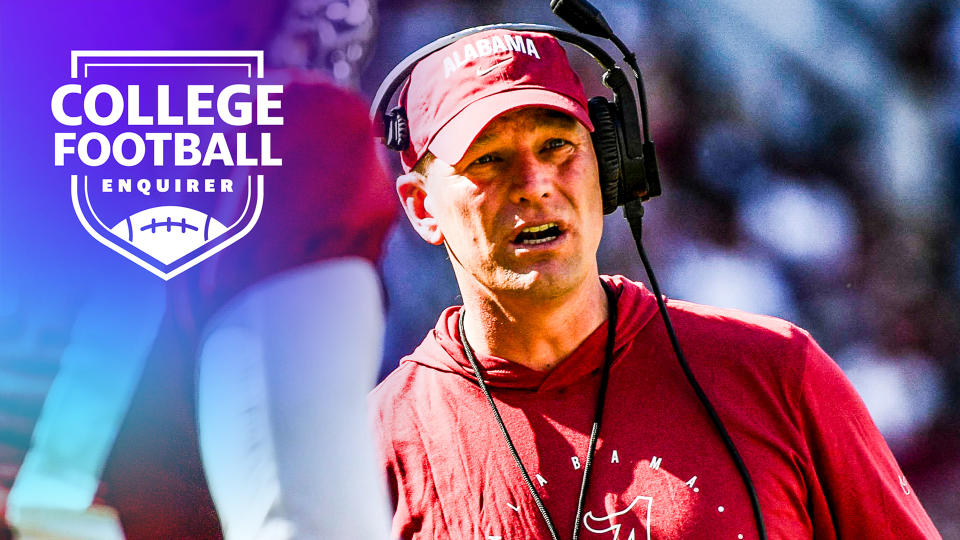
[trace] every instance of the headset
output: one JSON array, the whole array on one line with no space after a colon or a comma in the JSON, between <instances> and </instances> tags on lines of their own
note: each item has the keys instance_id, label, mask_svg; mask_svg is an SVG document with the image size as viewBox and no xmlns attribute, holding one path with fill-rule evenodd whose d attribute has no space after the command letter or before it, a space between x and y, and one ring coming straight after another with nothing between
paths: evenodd
<instances>
[{"instance_id":1,"label":"headset","mask_svg":"<svg viewBox=\"0 0 960 540\"><path fill-rule=\"evenodd\" d=\"M486 25L470 28L442 37L410 54L391 71L380 86L373 100L370 114L375 126L383 129L381 139L388 148L397 151L404 151L411 144L406 114L402 106L386 110L394 94L406 80L420 60L467 36L489 30L502 29L523 32L541 32L576 46L595 59L605 71L602 77L602 83L613 91L613 102L602 96L592 97L588 102L588 112L594 127L591 136L597 159L604 214L610 214L622 205L674 351L686 378L711 419L738 470L748 492L760 540L767 540L766 531L757 493L744 462L715 409L696 379L683 353L671 322L657 281L642 244L641 236L643 211L642 202L661 194L660 178L653 141L650 136L646 100L642 77L635 56L611 29L597 9L585 0L551 0L551 10L579 32L609 40L615 44L634 74L639 98L639 110L629 80L610 55L598 45L578 33L547 25L516 23ZM536 491L528 480L528 485L555 539L556 534ZM514 452L514 458L526 475L518 455ZM576 539L579 528L575 527L574 534ZM494 405L494 414L499 418Z\"/></svg>"},{"instance_id":2,"label":"headset","mask_svg":"<svg viewBox=\"0 0 960 540\"><path fill-rule=\"evenodd\" d=\"M545 25L510 23L474 27L440 38L409 55L389 73L374 97L371 116L376 124L383 129L383 143L392 150L402 151L410 145L410 138L406 114L403 108L398 106L387 112L389 102L420 60L467 36L485 31L500 29L522 32L537 32L551 35L562 41L575 45L594 58L606 70L602 77L603 84L612 90L614 97L612 102L601 95L588 100L588 112L595 129L591 136L597 159L604 214L611 214L618 207L637 199L644 201L661 193L658 168L647 125L645 105L639 118L635 98L627 77L607 52L598 45L578 34L559 28Z\"/></svg>"}]
</instances>

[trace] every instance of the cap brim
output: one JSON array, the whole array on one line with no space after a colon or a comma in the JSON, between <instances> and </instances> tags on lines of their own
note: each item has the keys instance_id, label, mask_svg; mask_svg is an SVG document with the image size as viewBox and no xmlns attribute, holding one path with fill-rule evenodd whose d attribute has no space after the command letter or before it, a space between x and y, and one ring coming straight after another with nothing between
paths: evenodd
<instances>
[{"instance_id":1,"label":"cap brim","mask_svg":"<svg viewBox=\"0 0 960 540\"><path fill-rule=\"evenodd\" d=\"M500 115L513 110L534 106L546 108L569 114L583 124L592 132L593 127L586 108L574 99L552 91L538 88L521 88L487 96L470 104L440 129L428 145L428 149L437 157L449 164L455 164L462 159L467 150L483 129L493 120Z\"/></svg>"}]
</instances>

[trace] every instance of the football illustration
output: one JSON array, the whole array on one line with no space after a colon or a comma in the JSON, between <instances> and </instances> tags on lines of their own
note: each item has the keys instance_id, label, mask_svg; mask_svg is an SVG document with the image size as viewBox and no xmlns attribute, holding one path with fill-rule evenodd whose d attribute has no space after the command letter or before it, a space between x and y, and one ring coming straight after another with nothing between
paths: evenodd
<instances>
[{"instance_id":1,"label":"football illustration","mask_svg":"<svg viewBox=\"0 0 960 540\"><path fill-rule=\"evenodd\" d=\"M171 263L221 235L228 228L209 215L192 208L177 206L159 206L140 211L121 221L111 228L112 233L165 264Z\"/></svg>"}]
</instances>

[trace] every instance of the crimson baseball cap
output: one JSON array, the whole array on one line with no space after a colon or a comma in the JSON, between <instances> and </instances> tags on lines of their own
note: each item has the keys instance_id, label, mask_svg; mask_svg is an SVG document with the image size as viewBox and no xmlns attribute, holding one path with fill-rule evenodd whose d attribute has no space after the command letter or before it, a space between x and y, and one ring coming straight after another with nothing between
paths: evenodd
<instances>
[{"instance_id":1,"label":"crimson baseball cap","mask_svg":"<svg viewBox=\"0 0 960 540\"><path fill-rule=\"evenodd\" d=\"M556 38L548 34L505 30L492 30L469 35L421 60L416 66L400 92L399 103L406 111L410 134L410 145L401 153L403 168L408 173L428 150L445 162L452 164L458 163L483 128L499 115L512 110L533 106L544 107L569 114L593 131L587 108L587 102L581 81L570 65L564 50Z\"/></svg>"}]
</instances>

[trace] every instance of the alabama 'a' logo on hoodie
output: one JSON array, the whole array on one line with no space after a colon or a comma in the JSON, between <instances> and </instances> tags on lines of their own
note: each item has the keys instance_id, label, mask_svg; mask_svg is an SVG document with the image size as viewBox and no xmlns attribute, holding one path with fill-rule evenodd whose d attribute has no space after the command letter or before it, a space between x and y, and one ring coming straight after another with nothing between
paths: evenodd
<instances>
[{"instance_id":1,"label":"alabama 'a' logo on hoodie","mask_svg":"<svg viewBox=\"0 0 960 540\"><path fill-rule=\"evenodd\" d=\"M599 536L611 540L650 540L651 536L650 529L650 513L652 505L652 498L645 496L637 496L626 508L599 516L590 511L585 514L583 520L583 525L586 530Z\"/></svg>"}]
</instances>

